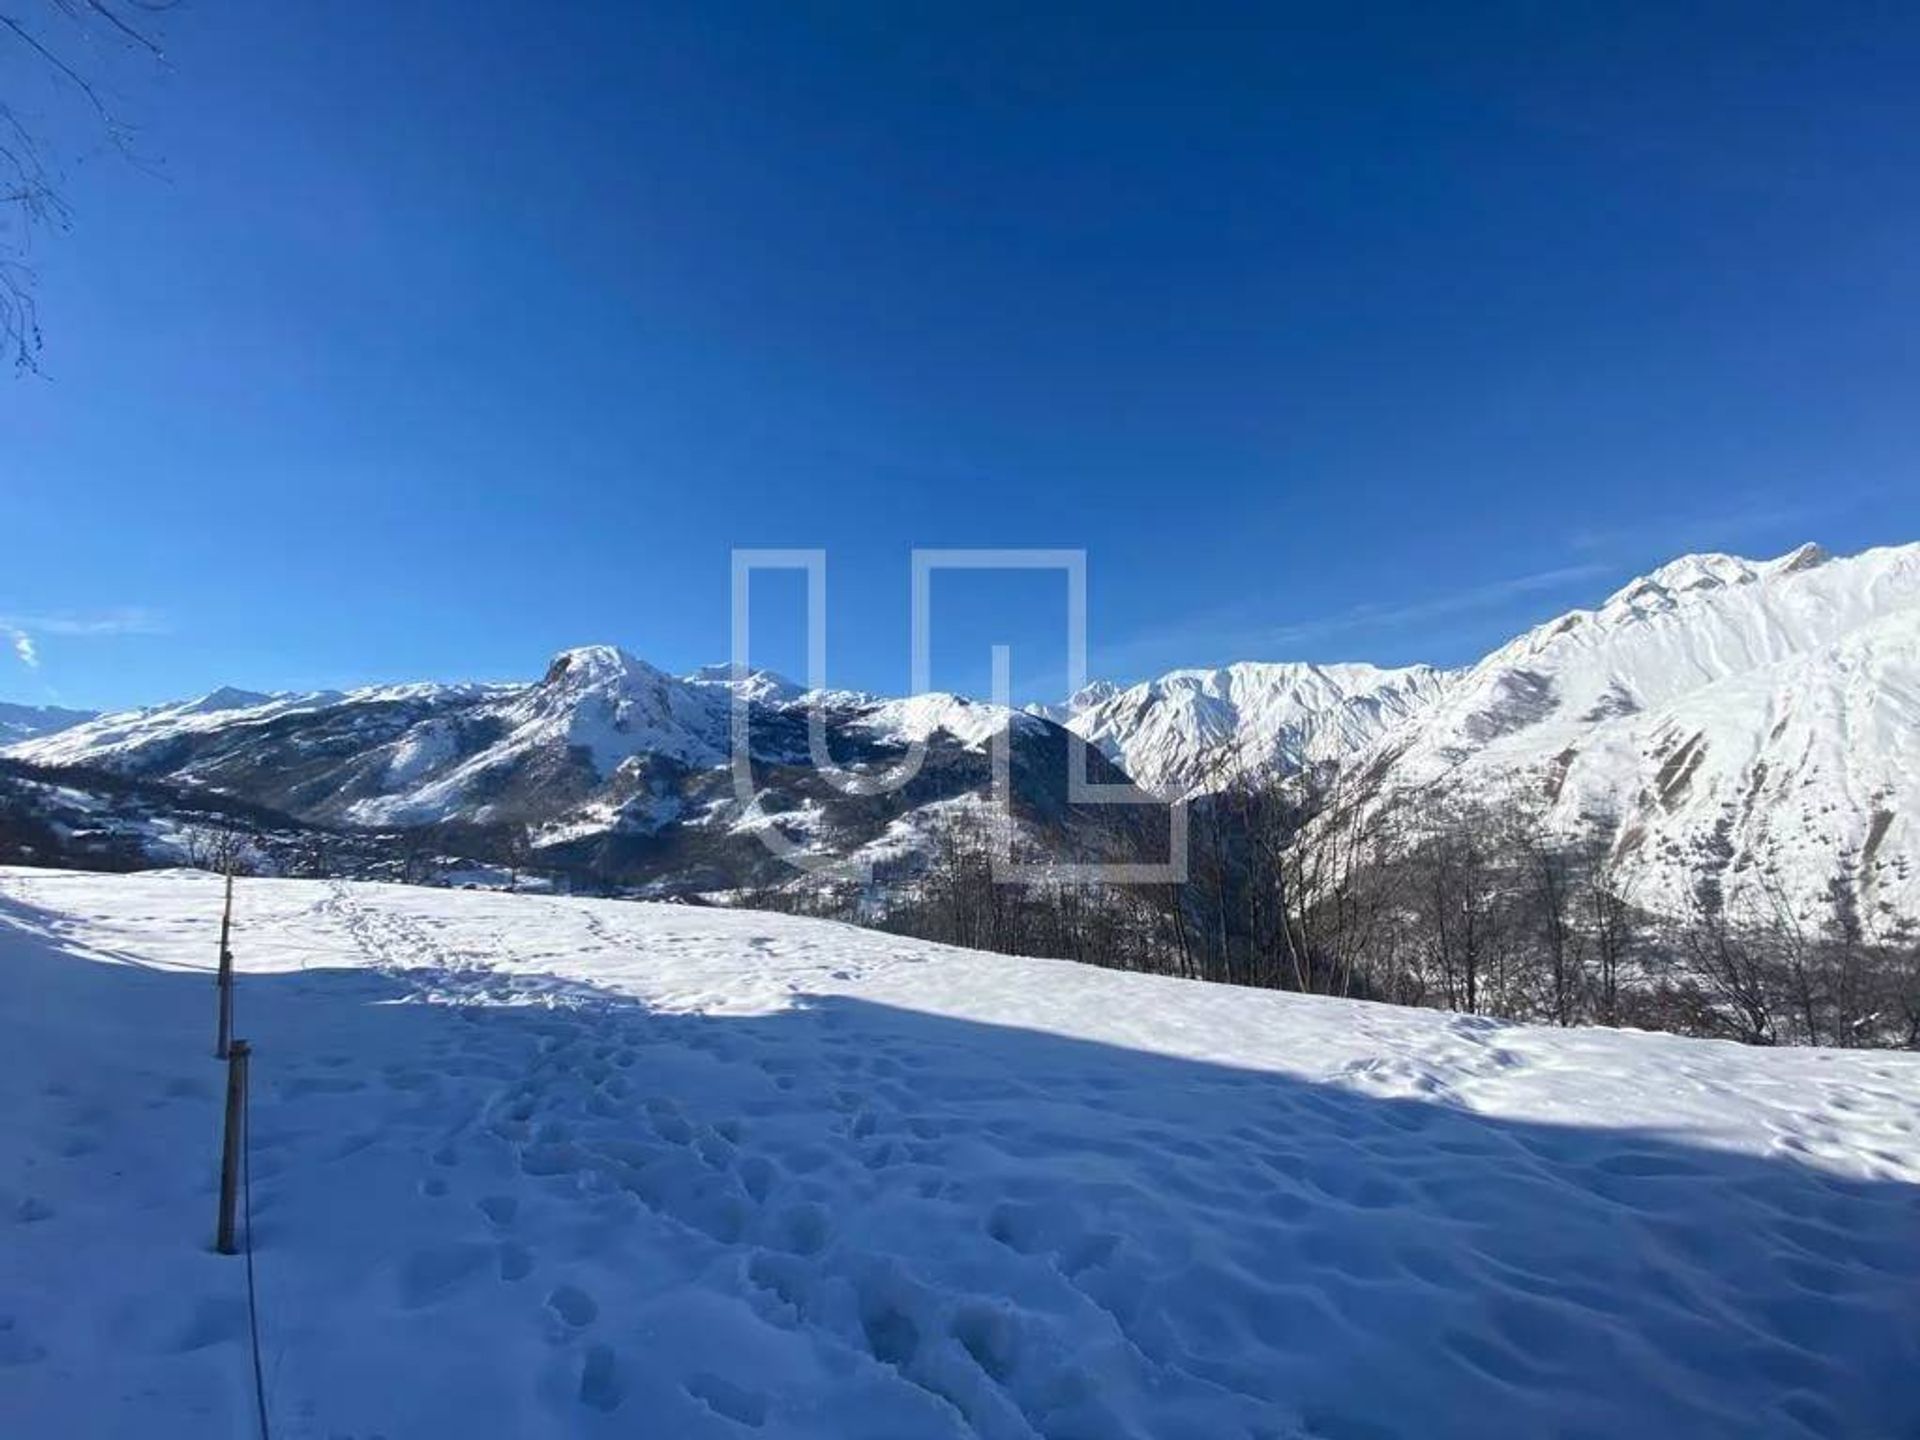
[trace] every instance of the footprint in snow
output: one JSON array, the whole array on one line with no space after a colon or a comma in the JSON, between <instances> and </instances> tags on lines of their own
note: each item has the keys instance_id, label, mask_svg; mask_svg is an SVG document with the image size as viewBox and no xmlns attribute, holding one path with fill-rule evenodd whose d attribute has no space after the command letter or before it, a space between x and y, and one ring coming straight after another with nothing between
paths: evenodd
<instances>
[{"instance_id":1,"label":"footprint in snow","mask_svg":"<svg viewBox=\"0 0 1920 1440\"><path fill-rule=\"evenodd\" d=\"M499 1245L497 1251L498 1272L502 1281L511 1283L524 1279L533 1270L533 1258L526 1246L507 1240Z\"/></svg>"},{"instance_id":2,"label":"footprint in snow","mask_svg":"<svg viewBox=\"0 0 1920 1440\"><path fill-rule=\"evenodd\" d=\"M739 1169L740 1178L749 1195L757 1202L764 1202L770 1193L777 1178L777 1169L767 1157L754 1155L741 1162Z\"/></svg>"},{"instance_id":3,"label":"footprint in snow","mask_svg":"<svg viewBox=\"0 0 1920 1440\"><path fill-rule=\"evenodd\" d=\"M589 1348L584 1356L578 1395L581 1403L595 1409L610 1412L618 1408L625 1394L624 1381L612 1349L605 1345L594 1345Z\"/></svg>"},{"instance_id":4,"label":"footprint in snow","mask_svg":"<svg viewBox=\"0 0 1920 1440\"><path fill-rule=\"evenodd\" d=\"M766 1422L767 1400L764 1395L744 1388L710 1372L701 1372L690 1377L685 1387L689 1394L723 1417L748 1427L759 1428Z\"/></svg>"},{"instance_id":5,"label":"footprint in snow","mask_svg":"<svg viewBox=\"0 0 1920 1440\"><path fill-rule=\"evenodd\" d=\"M563 1284L556 1287L547 1298L548 1307L568 1326L577 1329L586 1327L597 1317L598 1309L597 1302L584 1290L569 1284Z\"/></svg>"}]
</instances>

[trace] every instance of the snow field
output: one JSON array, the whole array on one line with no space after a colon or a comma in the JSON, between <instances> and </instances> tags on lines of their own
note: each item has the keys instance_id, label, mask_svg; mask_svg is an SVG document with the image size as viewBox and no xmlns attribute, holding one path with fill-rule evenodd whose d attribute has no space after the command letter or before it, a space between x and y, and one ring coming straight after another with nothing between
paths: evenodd
<instances>
[{"instance_id":1,"label":"snow field","mask_svg":"<svg viewBox=\"0 0 1920 1440\"><path fill-rule=\"evenodd\" d=\"M1745 1049L1653 1035L1533 1030L1467 1017L1265 994L957 951L817 922L746 912L296 881L240 883L238 1030L254 1042L253 1189L267 1382L278 1434L348 1440L490 1437L1205 1437L1904 1435L1920 1423L1920 1056ZM246 1436L253 1425L242 1263L210 1253L221 1069L210 1057L219 882L185 872L111 877L0 869L0 1435Z\"/></svg>"}]
</instances>

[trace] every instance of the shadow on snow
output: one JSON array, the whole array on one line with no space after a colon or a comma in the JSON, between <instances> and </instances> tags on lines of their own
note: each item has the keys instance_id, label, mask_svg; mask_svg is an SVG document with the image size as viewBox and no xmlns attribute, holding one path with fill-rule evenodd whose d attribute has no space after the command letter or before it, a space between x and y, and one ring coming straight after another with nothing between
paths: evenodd
<instances>
[{"instance_id":1,"label":"shadow on snow","mask_svg":"<svg viewBox=\"0 0 1920 1440\"><path fill-rule=\"evenodd\" d=\"M1844 1179L1786 1159L1719 1151L1642 1129L1550 1125L832 997L750 1018L657 1013L625 997L502 975L322 969L240 979L238 1032L254 1041L255 1200L276 1404L298 1404L323 1434L384 1418L392 1435L629 1434L642 1416L668 1434L958 1435L1075 1437L1912 1434L1920 1423L1920 1211L1914 1186ZM209 976L75 959L36 910L0 908L1 1063L15 1141L0 1151L0 1247L17 1301L0 1302L0 1413L76 1435L74 1365L121 1377L127 1414L152 1420L180 1402L231 1410L241 1342L232 1269L206 1253L221 1069L208 1057L214 1012ZM420 1004L422 989L453 990L461 1004Z\"/></svg>"}]
</instances>

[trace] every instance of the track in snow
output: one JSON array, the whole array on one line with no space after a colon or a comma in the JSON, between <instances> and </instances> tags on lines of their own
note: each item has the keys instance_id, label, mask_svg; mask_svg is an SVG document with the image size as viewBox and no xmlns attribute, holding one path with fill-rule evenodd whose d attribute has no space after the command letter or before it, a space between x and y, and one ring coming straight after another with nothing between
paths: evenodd
<instances>
[{"instance_id":1,"label":"track in snow","mask_svg":"<svg viewBox=\"0 0 1920 1440\"><path fill-rule=\"evenodd\" d=\"M243 886L242 966L241 1030L257 1042L255 1181L270 1391L286 1435L345 1437L708 1435L1087 1437L1898 1434L1919 1423L1920 1225L1913 1057L1753 1053L1654 1037L1553 1035L1474 1019L1291 1000L972 955L777 917L272 881ZM207 938L214 886L184 877L70 878L0 873L1 1069L25 1126L0 1179L0 1408L32 1434L242 1434L247 1418L235 1270L204 1252L218 1067L203 1057L212 1005L205 975L90 962L77 952L192 960ZM1169 1055L1118 1044L1153 1033ZM1237 1063L1178 1053L1209 1044Z\"/></svg>"}]
</instances>

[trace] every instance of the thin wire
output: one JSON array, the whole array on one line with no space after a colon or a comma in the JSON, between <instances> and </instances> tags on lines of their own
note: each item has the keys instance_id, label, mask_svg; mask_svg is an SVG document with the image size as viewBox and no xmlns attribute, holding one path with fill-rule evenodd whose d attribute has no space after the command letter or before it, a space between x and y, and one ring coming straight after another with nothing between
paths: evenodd
<instances>
[{"instance_id":1,"label":"thin wire","mask_svg":"<svg viewBox=\"0 0 1920 1440\"><path fill-rule=\"evenodd\" d=\"M242 1165L243 1199L246 1227L245 1256L254 1381L261 1440L270 1440L270 1434L262 1364L252 1232L250 1147L250 1086L242 1093Z\"/></svg>"}]
</instances>

